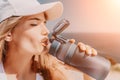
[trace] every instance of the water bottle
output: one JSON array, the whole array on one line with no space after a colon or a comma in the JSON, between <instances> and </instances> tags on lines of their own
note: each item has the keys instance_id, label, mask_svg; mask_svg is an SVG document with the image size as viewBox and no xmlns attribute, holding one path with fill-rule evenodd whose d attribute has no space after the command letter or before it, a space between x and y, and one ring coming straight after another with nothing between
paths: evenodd
<instances>
[{"instance_id":1,"label":"water bottle","mask_svg":"<svg viewBox=\"0 0 120 80\"><path fill-rule=\"evenodd\" d=\"M76 44L72 43L69 42L69 39L65 39L65 38L59 35L64 29L68 27L69 23L69 21L64 19L65 20L60 21L53 30L52 34L51 32L49 36L51 44L49 52L50 54L56 57L60 60L71 66L72 66L83 72L96 79L97 80L104 80L108 73L109 73L111 64L110 63L108 59L107 61L107 59L103 57L98 55L96 56L86 56L84 52L80 52L79 49Z\"/></svg>"}]
</instances>

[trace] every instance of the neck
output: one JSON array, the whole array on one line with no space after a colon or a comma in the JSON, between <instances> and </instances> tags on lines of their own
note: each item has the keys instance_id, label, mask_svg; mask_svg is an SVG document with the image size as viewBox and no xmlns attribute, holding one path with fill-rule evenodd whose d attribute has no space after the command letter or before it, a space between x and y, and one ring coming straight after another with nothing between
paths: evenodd
<instances>
[{"instance_id":1,"label":"neck","mask_svg":"<svg viewBox=\"0 0 120 80\"><path fill-rule=\"evenodd\" d=\"M12 74L13 74L17 76L18 77L22 77L26 76L30 74L34 74L33 73L31 69L32 59L32 55L29 55L29 52L26 56L25 54L27 53L20 53L17 51L15 52L14 50L14 54L12 51L7 51L10 52L5 54L7 54L5 60L3 64L4 64L4 66L6 74L9 74L7 75Z\"/></svg>"}]
</instances>

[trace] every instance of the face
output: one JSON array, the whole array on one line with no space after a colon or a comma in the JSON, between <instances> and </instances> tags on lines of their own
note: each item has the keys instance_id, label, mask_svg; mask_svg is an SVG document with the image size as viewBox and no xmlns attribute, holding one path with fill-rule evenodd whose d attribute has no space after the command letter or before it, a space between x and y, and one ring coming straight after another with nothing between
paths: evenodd
<instances>
[{"instance_id":1,"label":"face","mask_svg":"<svg viewBox=\"0 0 120 80\"><path fill-rule=\"evenodd\" d=\"M44 14L45 13L42 13L40 14L29 16L20 21L17 26L16 26L11 34L12 39L9 43L9 45L12 49L12 47L16 50L21 51L28 52L33 54L40 53L44 50L45 46L46 48L48 44L48 37L47 37L49 32L45 25L46 24L46 20Z\"/></svg>"}]
</instances>

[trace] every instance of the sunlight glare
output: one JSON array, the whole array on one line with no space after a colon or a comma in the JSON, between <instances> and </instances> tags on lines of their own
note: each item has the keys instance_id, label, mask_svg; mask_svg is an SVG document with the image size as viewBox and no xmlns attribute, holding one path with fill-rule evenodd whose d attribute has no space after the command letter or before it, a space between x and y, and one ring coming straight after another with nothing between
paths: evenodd
<instances>
[{"instance_id":1,"label":"sunlight glare","mask_svg":"<svg viewBox=\"0 0 120 80\"><path fill-rule=\"evenodd\" d=\"M118 8L120 8L120 0L112 0L112 1L115 7L116 6Z\"/></svg>"}]
</instances>

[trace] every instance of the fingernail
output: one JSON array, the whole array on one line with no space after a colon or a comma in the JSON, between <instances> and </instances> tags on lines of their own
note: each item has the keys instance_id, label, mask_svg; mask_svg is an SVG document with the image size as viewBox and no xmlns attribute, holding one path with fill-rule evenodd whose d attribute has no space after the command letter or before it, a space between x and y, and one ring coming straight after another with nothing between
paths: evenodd
<instances>
[{"instance_id":1,"label":"fingernail","mask_svg":"<svg viewBox=\"0 0 120 80\"><path fill-rule=\"evenodd\" d=\"M96 56L97 55L97 51L94 49L92 49L92 56Z\"/></svg>"},{"instance_id":2,"label":"fingernail","mask_svg":"<svg viewBox=\"0 0 120 80\"><path fill-rule=\"evenodd\" d=\"M84 44L80 42L79 41L78 45L81 51L85 51L86 49L86 48L85 44Z\"/></svg>"},{"instance_id":3,"label":"fingernail","mask_svg":"<svg viewBox=\"0 0 120 80\"><path fill-rule=\"evenodd\" d=\"M86 49L86 53L85 51L86 55L91 55L92 54L92 50L90 49Z\"/></svg>"},{"instance_id":4,"label":"fingernail","mask_svg":"<svg viewBox=\"0 0 120 80\"><path fill-rule=\"evenodd\" d=\"M81 51L85 51L86 49L87 48L83 45L80 45L80 49Z\"/></svg>"},{"instance_id":5,"label":"fingernail","mask_svg":"<svg viewBox=\"0 0 120 80\"><path fill-rule=\"evenodd\" d=\"M74 43L75 41L75 39L70 39L69 41L70 43Z\"/></svg>"},{"instance_id":6,"label":"fingernail","mask_svg":"<svg viewBox=\"0 0 120 80\"><path fill-rule=\"evenodd\" d=\"M86 45L86 53L87 55L91 55L92 54L92 50L90 46Z\"/></svg>"}]
</instances>

